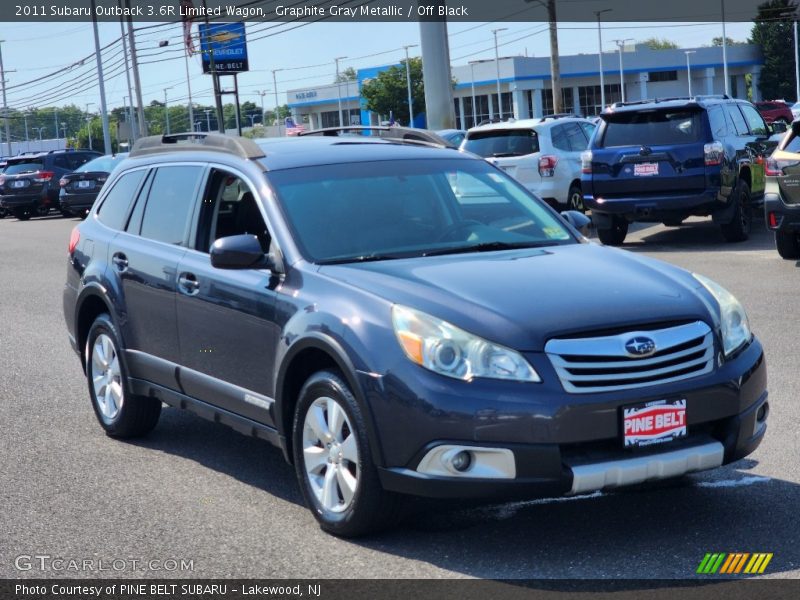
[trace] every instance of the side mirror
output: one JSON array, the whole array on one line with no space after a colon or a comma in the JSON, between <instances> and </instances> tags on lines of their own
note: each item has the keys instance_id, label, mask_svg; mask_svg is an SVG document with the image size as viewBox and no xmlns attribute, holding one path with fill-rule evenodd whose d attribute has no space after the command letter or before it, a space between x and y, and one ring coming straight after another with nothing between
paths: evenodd
<instances>
[{"instance_id":1,"label":"side mirror","mask_svg":"<svg viewBox=\"0 0 800 600\"><path fill-rule=\"evenodd\" d=\"M771 124L771 129L773 134L784 134L787 130L787 124L783 121L776 121Z\"/></svg>"},{"instance_id":2,"label":"side mirror","mask_svg":"<svg viewBox=\"0 0 800 600\"><path fill-rule=\"evenodd\" d=\"M271 255L265 254L256 235L244 234L220 238L212 244L210 252L211 263L213 267L221 269L252 269L267 268L274 269L276 262Z\"/></svg>"},{"instance_id":3,"label":"side mirror","mask_svg":"<svg viewBox=\"0 0 800 600\"><path fill-rule=\"evenodd\" d=\"M589 236L589 228L591 221L591 219L581 212L573 210L560 212L561 217L568 223L582 234L587 237Z\"/></svg>"}]
</instances>

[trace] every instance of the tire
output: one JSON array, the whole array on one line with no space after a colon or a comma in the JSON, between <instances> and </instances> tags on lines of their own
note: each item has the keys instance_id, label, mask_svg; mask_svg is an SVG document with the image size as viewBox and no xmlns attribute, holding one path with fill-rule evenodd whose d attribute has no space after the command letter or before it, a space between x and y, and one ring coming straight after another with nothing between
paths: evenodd
<instances>
[{"instance_id":1,"label":"tire","mask_svg":"<svg viewBox=\"0 0 800 600\"><path fill-rule=\"evenodd\" d=\"M161 402L153 398L136 396L129 392L127 372L118 333L109 315L101 314L94 322L89 331L85 350L87 383L94 410L98 420L108 436L116 438L131 438L146 435L156 426L161 412Z\"/></svg>"},{"instance_id":2,"label":"tire","mask_svg":"<svg viewBox=\"0 0 800 600\"><path fill-rule=\"evenodd\" d=\"M26 221L30 219L31 215L32 214L25 209L14 209L13 213L16 218L21 221Z\"/></svg>"},{"instance_id":3,"label":"tire","mask_svg":"<svg viewBox=\"0 0 800 600\"><path fill-rule=\"evenodd\" d=\"M775 231L775 241L778 254L784 259L790 260L795 259L800 259L800 235L797 231Z\"/></svg>"},{"instance_id":4,"label":"tire","mask_svg":"<svg viewBox=\"0 0 800 600\"><path fill-rule=\"evenodd\" d=\"M568 197L568 210L574 210L585 214L586 210L583 200L583 196L581 186L573 183L569 188Z\"/></svg>"},{"instance_id":5,"label":"tire","mask_svg":"<svg viewBox=\"0 0 800 600\"><path fill-rule=\"evenodd\" d=\"M721 232L726 241L733 243L747 240L751 229L752 221L752 214L750 190L746 181L740 179L734 191L732 200L735 202L735 207L732 220L728 223L721 225Z\"/></svg>"},{"instance_id":6,"label":"tire","mask_svg":"<svg viewBox=\"0 0 800 600\"><path fill-rule=\"evenodd\" d=\"M305 500L323 530L341 537L357 537L381 530L396 519L399 502L397 495L385 491L381 486L366 434L365 417L350 389L339 373L331 371L321 371L309 377L300 392L293 421L293 454L297 477Z\"/></svg>"},{"instance_id":7,"label":"tire","mask_svg":"<svg viewBox=\"0 0 800 600\"><path fill-rule=\"evenodd\" d=\"M618 217L612 217L612 228L602 229L598 228L597 231L598 237L604 245L615 246L622 245L627 234L629 224L624 218Z\"/></svg>"},{"instance_id":8,"label":"tire","mask_svg":"<svg viewBox=\"0 0 800 600\"><path fill-rule=\"evenodd\" d=\"M2 219L6 217L7 216L7 212L5 209L1 208L0 209L0 219Z\"/></svg>"},{"instance_id":9,"label":"tire","mask_svg":"<svg viewBox=\"0 0 800 600\"><path fill-rule=\"evenodd\" d=\"M65 218L70 218L75 216L71 211L64 209L60 209L60 214Z\"/></svg>"}]
</instances>

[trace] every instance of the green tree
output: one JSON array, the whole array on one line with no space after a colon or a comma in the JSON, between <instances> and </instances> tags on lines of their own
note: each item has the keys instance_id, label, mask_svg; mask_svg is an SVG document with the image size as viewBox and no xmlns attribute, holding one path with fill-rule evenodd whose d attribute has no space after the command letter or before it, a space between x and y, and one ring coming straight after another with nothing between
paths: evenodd
<instances>
[{"instance_id":1,"label":"green tree","mask_svg":"<svg viewBox=\"0 0 800 600\"><path fill-rule=\"evenodd\" d=\"M726 46L733 46L746 45L747 43L746 41L742 41L734 40L730 37L726 37ZM722 47L722 36L718 36L713 38L712 37L712 42L711 46L716 47Z\"/></svg>"},{"instance_id":2,"label":"green tree","mask_svg":"<svg viewBox=\"0 0 800 600\"><path fill-rule=\"evenodd\" d=\"M348 67L339 73L338 77L334 79L334 83L353 81L357 80L357 74L356 70L352 67Z\"/></svg>"},{"instance_id":3,"label":"green tree","mask_svg":"<svg viewBox=\"0 0 800 600\"><path fill-rule=\"evenodd\" d=\"M366 102L366 108L378 114L387 116L392 113L396 121L405 124L409 124L408 93L405 59L400 66L393 66L381 72L374 78L363 83L361 91L362 96ZM410 66L413 110L415 115L425 111L424 88L421 58L411 58L409 62Z\"/></svg>"},{"instance_id":4,"label":"green tree","mask_svg":"<svg viewBox=\"0 0 800 600\"><path fill-rule=\"evenodd\" d=\"M652 37L637 43L644 45L653 50L679 49L678 44L670 40L663 38Z\"/></svg>"},{"instance_id":5,"label":"green tree","mask_svg":"<svg viewBox=\"0 0 800 600\"><path fill-rule=\"evenodd\" d=\"M798 5L792 0L770 0L759 5L751 32L750 43L760 45L764 59L758 85L762 98L794 98L795 94L793 45L786 41L792 39L793 19Z\"/></svg>"}]
</instances>

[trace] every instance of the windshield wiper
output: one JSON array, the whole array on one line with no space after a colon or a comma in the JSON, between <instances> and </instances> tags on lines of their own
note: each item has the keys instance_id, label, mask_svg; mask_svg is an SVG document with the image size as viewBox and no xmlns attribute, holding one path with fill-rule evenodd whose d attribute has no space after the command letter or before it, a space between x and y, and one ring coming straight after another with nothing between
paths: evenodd
<instances>
[{"instance_id":1,"label":"windshield wiper","mask_svg":"<svg viewBox=\"0 0 800 600\"><path fill-rule=\"evenodd\" d=\"M318 261L318 264L323 265L331 265L351 263L359 263L379 261L400 259L405 257L395 255L374 253L366 255L330 259Z\"/></svg>"},{"instance_id":2,"label":"windshield wiper","mask_svg":"<svg viewBox=\"0 0 800 600\"><path fill-rule=\"evenodd\" d=\"M499 152L491 154L493 155L491 156L497 158L504 157L512 157L521 156L524 154L517 152Z\"/></svg>"},{"instance_id":3,"label":"windshield wiper","mask_svg":"<svg viewBox=\"0 0 800 600\"><path fill-rule=\"evenodd\" d=\"M487 242L462 246L452 247L433 250L424 253L422 256L435 256L476 252L484 252L506 250L510 249L537 248L557 245L558 243L554 241L549 241L545 242Z\"/></svg>"}]
</instances>

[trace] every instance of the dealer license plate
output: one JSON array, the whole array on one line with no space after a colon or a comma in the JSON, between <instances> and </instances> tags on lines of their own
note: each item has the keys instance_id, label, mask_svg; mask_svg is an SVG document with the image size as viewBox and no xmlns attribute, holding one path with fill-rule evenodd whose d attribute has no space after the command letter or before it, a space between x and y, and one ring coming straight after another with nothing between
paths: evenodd
<instances>
[{"instance_id":1,"label":"dealer license plate","mask_svg":"<svg viewBox=\"0 0 800 600\"><path fill-rule=\"evenodd\" d=\"M634 166L634 176L649 176L658 175L659 171L659 165L656 161L656 163L636 163Z\"/></svg>"},{"instance_id":2,"label":"dealer license plate","mask_svg":"<svg viewBox=\"0 0 800 600\"><path fill-rule=\"evenodd\" d=\"M687 436L686 413L686 399L678 400L660 400L641 405L623 407L623 430L624 448L641 447L668 442Z\"/></svg>"},{"instance_id":3,"label":"dealer license plate","mask_svg":"<svg viewBox=\"0 0 800 600\"><path fill-rule=\"evenodd\" d=\"M22 188L27 187L29 181L25 180L16 180L11 182L11 187L16 188Z\"/></svg>"},{"instance_id":4,"label":"dealer license plate","mask_svg":"<svg viewBox=\"0 0 800 600\"><path fill-rule=\"evenodd\" d=\"M77 182L77 187L80 189L89 189L94 187L94 181L92 180L83 180Z\"/></svg>"}]
</instances>

